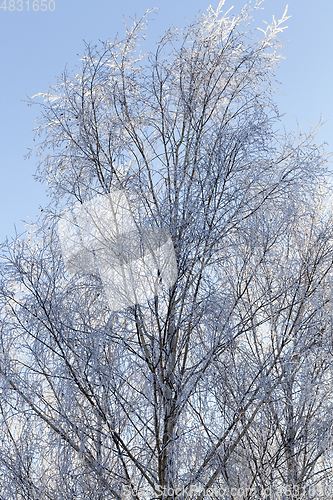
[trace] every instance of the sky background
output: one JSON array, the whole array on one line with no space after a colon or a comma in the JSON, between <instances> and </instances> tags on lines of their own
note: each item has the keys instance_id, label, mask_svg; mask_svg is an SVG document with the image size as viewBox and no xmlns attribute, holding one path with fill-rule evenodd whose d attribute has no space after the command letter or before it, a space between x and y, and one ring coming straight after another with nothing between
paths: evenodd
<instances>
[{"instance_id":1,"label":"sky background","mask_svg":"<svg viewBox=\"0 0 333 500\"><path fill-rule=\"evenodd\" d=\"M200 0L122 0L53 0L46 0L47 11L33 11L31 0L27 11L27 2L11 1L16 10L9 11L9 0L6 0L7 10L0 8L0 243L7 237L12 238L15 234L14 223L19 233L25 229L22 220L34 220L40 209L48 203L44 185L36 182L33 177L36 167L36 158L23 159L33 144L33 134L34 120L39 112L37 107L28 107L24 100L48 88L62 72L66 64L69 70L74 69L84 50L84 41L96 43L100 40L113 39L118 32L121 38L124 32L123 17L140 17L148 8L159 7L158 14L150 25L148 33L148 48L153 48L154 42L171 24L182 27L200 11L205 11L211 2ZM295 130L300 126L303 131L309 131L309 123L317 124L322 116L323 121L328 121L318 133L317 142L328 142L328 151L333 151L333 100L332 96L333 56L333 0L290 0L288 12L292 17L287 21L288 28L282 36L285 43L284 54L286 59L281 61L275 77L281 82L276 100L281 113L285 113L283 121L286 130ZM265 28L263 20L271 21L273 14L279 20L286 6L285 0L266 0L262 5L264 9L255 15L257 27ZM226 0L224 10L234 6L232 13L237 14L246 0Z\"/></svg>"}]
</instances>

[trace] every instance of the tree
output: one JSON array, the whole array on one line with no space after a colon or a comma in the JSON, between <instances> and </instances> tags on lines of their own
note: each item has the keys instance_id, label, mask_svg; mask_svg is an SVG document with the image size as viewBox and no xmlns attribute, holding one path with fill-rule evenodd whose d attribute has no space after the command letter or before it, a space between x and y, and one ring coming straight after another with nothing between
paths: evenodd
<instances>
[{"instance_id":1,"label":"tree","mask_svg":"<svg viewBox=\"0 0 333 500\"><path fill-rule=\"evenodd\" d=\"M243 498L256 498L253 488L307 487L331 478L329 414L332 394L329 376L331 365L330 275L332 264L332 222L330 211L322 205L330 194L325 178L327 160L322 149L313 143L313 135L278 134L279 114L272 100L272 84L281 46L278 37L287 14L259 34L248 27L253 11L246 6L236 18L222 13L223 0L215 11L211 8L183 30L169 30L160 38L155 52L143 55L138 51L150 12L126 31L125 39L87 47L78 74L64 72L57 85L41 96L38 130L38 178L47 183L52 200L25 238L3 245L1 289L1 493L4 498L61 499L180 498L185 490L189 497L202 499L206 493L220 498L224 489L235 499L243 487ZM154 296L114 311L107 299L103 275L87 265L86 272L68 273L59 239L59 224L76 202L77 211L113 193L124 193L141 243L156 229L171 238L177 264L176 281L167 285L159 278L159 289Z\"/></svg>"}]
</instances>

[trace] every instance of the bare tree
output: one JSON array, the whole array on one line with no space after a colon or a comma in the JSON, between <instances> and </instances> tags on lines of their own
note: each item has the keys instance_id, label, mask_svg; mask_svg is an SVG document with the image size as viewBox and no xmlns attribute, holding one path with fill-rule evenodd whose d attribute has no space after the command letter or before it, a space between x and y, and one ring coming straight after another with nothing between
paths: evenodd
<instances>
[{"instance_id":1,"label":"bare tree","mask_svg":"<svg viewBox=\"0 0 333 500\"><path fill-rule=\"evenodd\" d=\"M273 492L280 492L280 498L328 498L324 488L331 483L332 466L331 457L332 369L331 305L330 274L332 255L330 222L318 205L315 210L299 216L297 226L292 225L292 231L284 230L283 239L286 244L277 247L263 267L259 267L254 282L262 288L261 296L279 297L277 302L269 301L274 307L264 310L265 318L255 305L259 295L247 293L243 300L247 309L251 308L253 315L248 333L239 346L241 355L237 369L229 369L218 385L220 394L234 405L234 400L245 392L240 387L262 369L265 374L270 359L275 356L273 371L280 383L272 390L271 377L261 379L263 386L268 384L268 396L232 458L223 469L224 480L230 488L268 492L266 498L275 498ZM247 492L244 498L252 498L251 494ZM249 377L249 365L253 374Z\"/></svg>"},{"instance_id":2,"label":"bare tree","mask_svg":"<svg viewBox=\"0 0 333 500\"><path fill-rule=\"evenodd\" d=\"M330 411L331 392L327 376L330 366L330 306L329 279L332 263L332 222L328 210L319 210L327 195L325 190L326 157L310 136L278 135L279 114L272 100L272 84L280 48L279 36L287 14L261 32L250 30L252 10L246 6L236 18L222 13L223 1L216 10L210 9L183 30L168 30L158 43L155 53L141 55L139 48L149 14L126 30L125 39L104 43L100 48L87 46L78 74L64 72L57 85L41 96L37 153L40 157L37 177L47 183L53 200L25 237L3 246L1 293L1 493L4 498L59 499L180 498L184 492L199 499L233 488L312 484L315 473L325 474L320 459L329 461L329 428L323 424L316 434L319 419ZM156 229L171 238L177 264L177 280L168 286L157 271L158 290L152 297L115 310L108 300L103 273L86 264L85 271L68 273L59 239L58 224L75 202L77 207L124 192L141 244ZM120 240L109 242L114 256ZM324 469L331 474L330 462Z\"/></svg>"}]
</instances>

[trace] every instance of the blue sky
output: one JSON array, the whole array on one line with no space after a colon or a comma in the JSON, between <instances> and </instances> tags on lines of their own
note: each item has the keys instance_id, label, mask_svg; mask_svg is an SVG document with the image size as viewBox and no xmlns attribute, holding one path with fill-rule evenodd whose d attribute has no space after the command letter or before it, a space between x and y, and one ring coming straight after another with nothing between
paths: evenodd
<instances>
[{"instance_id":1,"label":"blue sky","mask_svg":"<svg viewBox=\"0 0 333 500\"><path fill-rule=\"evenodd\" d=\"M84 49L83 40L96 43L100 40L113 39L118 32L121 37L123 30L123 18L140 16L149 8L158 7L159 11L148 31L148 42L152 43L169 25L184 26L186 19L192 20L199 11L205 11L210 2L202 0L122 0L54 0L54 11L33 11L31 0L27 11L27 2L14 1L15 10L8 10L9 0L7 0L7 10L0 9L0 241L15 234L14 223L20 233L24 228L22 220L34 220L40 207L48 203L44 185L35 182L33 176L36 166L36 157L25 161L24 156L33 144L34 119L37 113L37 107L30 108L23 102L26 97L47 90L49 84L55 83L54 76L60 76L66 64L69 69L74 69ZM321 116L328 123L322 127L317 137L318 142L328 142L328 150L333 151L333 100L332 96L333 50L333 0L290 0L288 12L292 17L287 22L288 28L284 33L285 46L284 51L286 59L282 61L275 77L282 83L279 88L283 94L276 94L276 100L282 113L286 113L283 121L287 130L296 129L299 123L303 131L308 131L308 122L317 124ZM280 19L287 2L283 0L264 0L263 8L256 16L258 27L264 27L263 20L271 21L273 14ZM225 10L233 6L236 14L246 1L240 0L226 0ZM46 6L53 8L52 0L46 0ZM22 12L17 10L22 4Z\"/></svg>"}]
</instances>

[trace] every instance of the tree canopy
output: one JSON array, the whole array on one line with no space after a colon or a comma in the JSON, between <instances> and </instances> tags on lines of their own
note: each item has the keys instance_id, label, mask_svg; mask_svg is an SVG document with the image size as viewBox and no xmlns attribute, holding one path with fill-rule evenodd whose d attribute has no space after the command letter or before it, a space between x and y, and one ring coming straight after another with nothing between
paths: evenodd
<instances>
[{"instance_id":1,"label":"tree canopy","mask_svg":"<svg viewBox=\"0 0 333 500\"><path fill-rule=\"evenodd\" d=\"M46 183L52 202L23 237L2 245L0 337L0 497L8 499L163 499L194 498L257 498L270 488L285 497L306 491L307 498L326 498L325 488L331 481L332 348L331 317L332 222L326 153L311 134L282 133L279 113L274 101L274 71L282 55L279 37L288 14L259 31L251 28L253 9L246 5L237 16L229 16L222 1L182 29L171 28L158 39L155 52L141 52L150 12L126 29L124 38L86 47L77 73L64 72L55 86L38 96L39 116L36 131L37 179ZM107 298L115 279L105 285L105 266L96 271L97 249L92 246L81 263L65 256L59 223L69 217L74 228L82 209L112 200L98 218L110 224L115 196L125 196L133 231L124 227L115 240L106 238L108 266L122 244L131 262L168 243L173 258L177 269L167 280L155 258L153 267L158 288L144 299L112 303Z\"/></svg>"}]
</instances>

